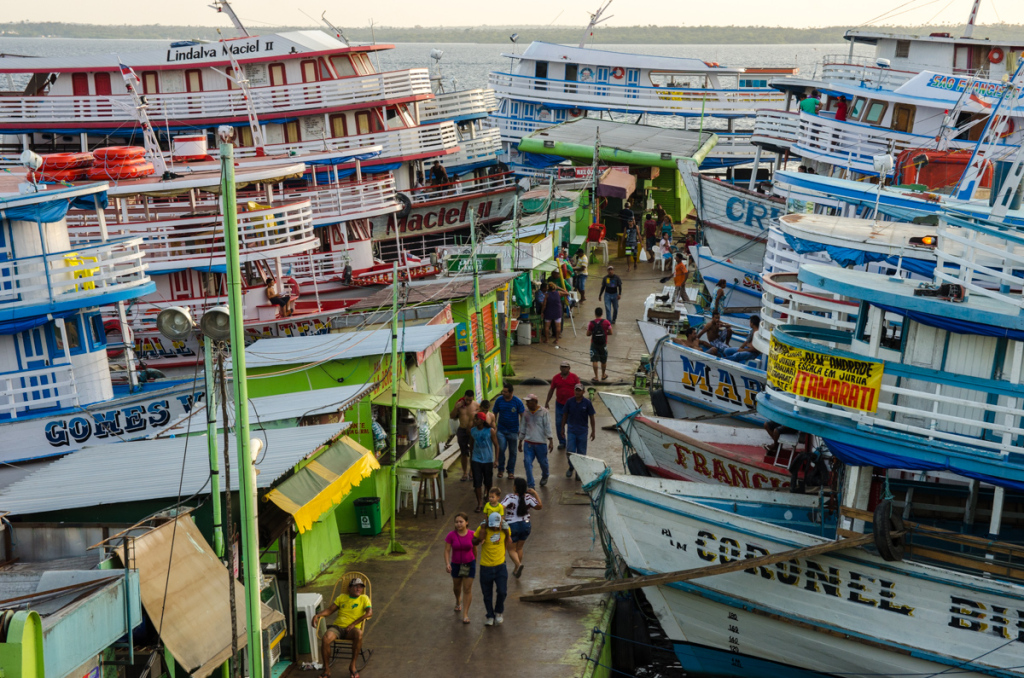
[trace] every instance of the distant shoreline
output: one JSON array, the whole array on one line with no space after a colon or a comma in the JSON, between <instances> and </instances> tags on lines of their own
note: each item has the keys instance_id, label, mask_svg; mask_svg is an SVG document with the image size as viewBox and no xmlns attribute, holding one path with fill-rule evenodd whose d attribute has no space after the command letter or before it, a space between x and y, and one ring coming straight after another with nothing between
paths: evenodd
<instances>
[{"instance_id":1,"label":"distant shoreline","mask_svg":"<svg viewBox=\"0 0 1024 678\"><path fill-rule=\"evenodd\" d=\"M633 26L629 27L603 27L597 31L595 45L636 44L834 44L841 42L848 27L799 28L716 26L677 27ZM518 32L518 42L522 47L534 40L565 44L577 44L582 34L582 27L520 27L502 26L462 27L421 27L403 28L377 26L372 33L368 27L341 29L352 42L405 43L446 43L509 44L509 36ZM191 39L216 40L222 37L234 37L235 31L230 27L217 28L202 26L120 26L50 22L0 22L0 38L165 39ZM976 37L1009 42L1024 42L1024 25L992 24L975 27ZM962 35L963 25L940 26L895 26L867 27L862 30L921 35L938 32ZM252 26L253 33L268 33L319 28L315 26L270 27Z\"/></svg>"}]
</instances>

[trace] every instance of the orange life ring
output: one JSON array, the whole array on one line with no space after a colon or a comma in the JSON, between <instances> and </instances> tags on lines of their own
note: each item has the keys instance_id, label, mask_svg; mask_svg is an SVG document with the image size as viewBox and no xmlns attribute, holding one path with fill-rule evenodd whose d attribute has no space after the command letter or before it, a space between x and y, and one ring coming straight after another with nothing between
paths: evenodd
<instances>
[{"instance_id":1,"label":"orange life ring","mask_svg":"<svg viewBox=\"0 0 1024 678\"><path fill-rule=\"evenodd\" d=\"M625 70L621 67L614 67L611 72L612 77L617 80L621 80L625 74Z\"/></svg>"},{"instance_id":2,"label":"orange life ring","mask_svg":"<svg viewBox=\"0 0 1024 678\"><path fill-rule=\"evenodd\" d=\"M138 178L151 175L155 173L154 164L147 162L139 164L94 167L88 170L88 179L103 181L106 180L114 180Z\"/></svg>"},{"instance_id":3,"label":"orange life ring","mask_svg":"<svg viewBox=\"0 0 1024 678\"><path fill-rule=\"evenodd\" d=\"M126 160L130 159L141 158L145 156L145 148L136 146L112 146L110 147L100 148L93 152L94 157L98 160L106 162L117 160Z\"/></svg>"},{"instance_id":4,"label":"orange life ring","mask_svg":"<svg viewBox=\"0 0 1024 678\"><path fill-rule=\"evenodd\" d=\"M579 108L570 108L568 112L570 116L574 118L582 116L583 111Z\"/></svg>"},{"instance_id":5,"label":"orange life ring","mask_svg":"<svg viewBox=\"0 0 1024 678\"><path fill-rule=\"evenodd\" d=\"M42 156L42 161L41 170L44 172L51 172L57 170L67 170L84 167L92 164L94 159L92 153L84 152L80 153L62 153L50 154Z\"/></svg>"},{"instance_id":6,"label":"orange life ring","mask_svg":"<svg viewBox=\"0 0 1024 678\"><path fill-rule=\"evenodd\" d=\"M143 164L147 162L146 158L143 156L124 159L108 160L96 163L91 167L96 168L104 168L115 169L123 167L128 167Z\"/></svg>"},{"instance_id":7,"label":"orange life ring","mask_svg":"<svg viewBox=\"0 0 1024 678\"><path fill-rule=\"evenodd\" d=\"M993 64L998 64L1002 62L1005 55L1003 50L999 47L995 47L990 50L988 56L988 60Z\"/></svg>"},{"instance_id":8,"label":"orange life ring","mask_svg":"<svg viewBox=\"0 0 1024 678\"><path fill-rule=\"evenodd\" d=\"M50 170L45 168L38 172L29 171L28 175L29 181L68 182L81 181L86 179L89 171L89 168L65 169L61 170L55 169Z\"/></svg>"},{"instance_id":9,"label":"orange life ring","mask_svg":"<svg viewBox=\"0 0 1024 678\"><path fill-rule=\"evenodd\" d=\"M122 343L123 339L122 326L119 319L108 319L103 321L104 332L107 344L113 343L118 344ZM108 348L107 351L108 358L113 359L119 358L124 352L124 348ZM134 346L134 334L132 329L129 324L127 331L128 342ZM109 338L111 334L116 334L116 340L111 342Z\"/></svg>"}]
</instances>

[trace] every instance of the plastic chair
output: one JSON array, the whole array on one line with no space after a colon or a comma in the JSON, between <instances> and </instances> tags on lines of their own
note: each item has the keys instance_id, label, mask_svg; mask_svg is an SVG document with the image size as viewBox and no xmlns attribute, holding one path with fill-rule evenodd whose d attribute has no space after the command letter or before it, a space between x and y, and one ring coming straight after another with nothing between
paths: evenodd
<instances>
[{"instance_id":1,"label":"plastic chair","mask_svg":"<svg viewBox=\"0 0 1024 678\"><path fill-rule=\"evenodd\" d=\"M75 267L84 265L88 261L98 265L98 257L80 257L76 251L68 254L64 255L65 265L69 267ZM99 272L99 268L83 269L74 271L72 276L76 279L91 278ZM95 289L95 282L86 279L81 285L81 290L91 290ZM75 292L79 291L79 287L76 283Z\"/></svg>"},{"instance_id":2,"label":"plastic chair","mask_svg":"<svg viewBox=\"0 0 1024 678\"><path fill-rule=\"evenodd\" d=\"M601 248L603 257L603 263L608 265L609 260L608 244L606 240L601 240L600 242L586 241L586 253L589 258L592 254L599 246ZM592 259L595 263L597 261Z\"/></svg>"},{"instance_id":3,"label":"plastic chair","mask_svg":"<svg viewBox=\"0 0 1024 678\"><path fill-rule=\"evenodd\" d=\"M329 602L333 603L341 592L347 592L350 581L357 577L363 580L365 587L364 593L369 597L372 604L371 582L367 575L352 570L343 575L336 583L332 591L332 595ZM353 641L344 639L336 639L331 646L331 663L338 659L351 660L353 651ZM374 651L366 649L365 644L361 649L359 658L363 666L357 666L357 671L361 671L369 661ZM363 626L365 639L365 631L368 621Z\"/></svg>"},{"instance_id":4,"label":"plastic chair","mask_svg":"<svg viewBox=\"0 0 1024 678\"><path fill-rule=\"evenodd\" d=\"M400 466L398 469L399 511L411 503L414 514L416 516L418 501L418 481L419 469L405 468Z\"/></svg>"}]
</instances>

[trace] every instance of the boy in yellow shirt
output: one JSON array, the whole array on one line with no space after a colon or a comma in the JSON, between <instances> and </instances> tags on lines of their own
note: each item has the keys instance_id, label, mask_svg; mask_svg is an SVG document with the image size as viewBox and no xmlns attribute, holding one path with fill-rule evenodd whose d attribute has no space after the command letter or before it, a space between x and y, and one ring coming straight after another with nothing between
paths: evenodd
<instances>
[{"instance_id":1,"label":"boy in yellow shirt","mask_svg":"<svg viewBox=\"0 0 1024 678\"><path fill-rule=\"evenodd\" d=\"M497 513L504 521L504 515L505 511L504 507L501 503L501 490L497 487L492 487L488 492L488 501L484 506L482 510L484 515L484 523L486 523L490 514Z\"/></svg>"}]
</instances>

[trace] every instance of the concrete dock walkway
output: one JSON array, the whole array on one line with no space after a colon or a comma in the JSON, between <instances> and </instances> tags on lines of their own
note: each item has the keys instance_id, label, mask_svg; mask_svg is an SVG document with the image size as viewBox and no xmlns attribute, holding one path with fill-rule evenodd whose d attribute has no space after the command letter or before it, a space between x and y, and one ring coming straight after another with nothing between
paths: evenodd
<instances>
[{"instance_id":1,"label":"concrete dock walkway","mask_svg":"<svg viewBox=\"0 0 1024 678\"><path fill-rule=\"evenodd\" d=\"M479 583L475 581L470 624L463 624L454 607L451 576L444 571L444 538L453 527L453 516L460 511L469 514L471 528L479 524L471 482L460 482L459 468L452 468L446 481L447 497L445 515L413 517L408 509L397 515L398 540L407 553L388 555L388 530L375 537L343 536L344 556L302 592L321 592L327 605L335 582L346 571L359 570L371 579L374 617L368 624L364 644L374 655L361 676L444 678L475 673L493 678L529 675L533 678L569 678L583 675L587 662L580 656L591 651L591 630L600 623L607 602L602 595L545 603L520 603L517 595L538 587L604 577L604 557L590 523L589 498L578 493L580 482L565 477L566 457L557 448L551 458L551 476L547 487L537 487L544 509L532 513L532 533L526 544L522 579L510 578L503 626L485 627ZM648 294L663 287L657 280L667 274L642 263L639 271L626 273L624 260L613 261L623 281L625 294L609 345L609 384L597 385L599 390L628 392L641 355L646 352L636 324ZM513 348L516 383L532 377L547 380L557 373L560 361L568 359L585 384L593 379L585 326L592 319L604 266L591 266L587 297L578 316L576 337L567 322L559 348L550 343ZM612 464L614 470L621 471L621 446L618 434L600 429L615 423L598 399L596 404L598 431L587 452ZM532 392L544 402L548 386L521 384L514 391L521 398ZM348 676L347 667L339 662L332 667L333 678ZM288 674L297 678L312 678L317 672L292 670ZM495 481L506 493L512 491L512 482L505 478ZM517 475L522 474L522 456L517 462Z\"/></svg>"}]
</instances>

